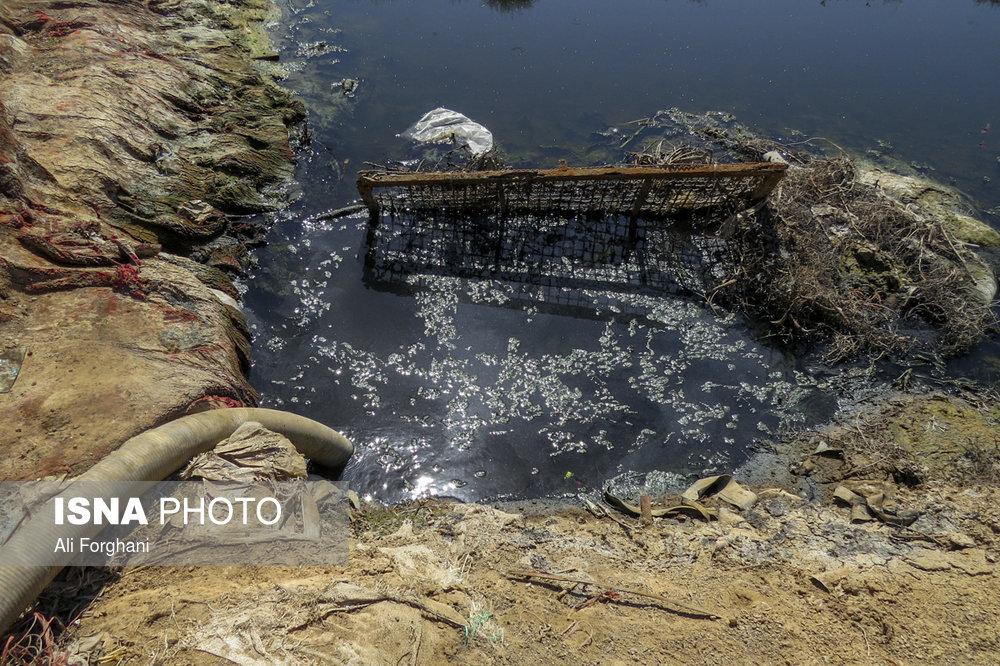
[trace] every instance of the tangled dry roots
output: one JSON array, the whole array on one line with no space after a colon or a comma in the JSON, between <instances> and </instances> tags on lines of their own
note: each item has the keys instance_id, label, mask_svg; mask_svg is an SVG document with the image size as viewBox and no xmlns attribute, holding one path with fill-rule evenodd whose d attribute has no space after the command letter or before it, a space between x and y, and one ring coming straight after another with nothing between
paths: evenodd
<instances>
[{"instance_id":1,"label":"tangled dry roots","mask_svg":"<svg viewBox=\"0 0 1000 666\"><path fill-rule=\"evenodd\" d=\"M946 354L962 353L975 343L995 324L989 303L975 283L990 271L969 246L955 239L941 221L922 216L875 186L858 182L854 164L846 158L813 161L791 169L763 208L738 227L730 241L733 273L722 293L735 305L753 317L770 322L776 332L790 339L829 340L829 360L843 360L863 353L882 354L904 352L923 345Z\"/></svg>"}]
</instances>

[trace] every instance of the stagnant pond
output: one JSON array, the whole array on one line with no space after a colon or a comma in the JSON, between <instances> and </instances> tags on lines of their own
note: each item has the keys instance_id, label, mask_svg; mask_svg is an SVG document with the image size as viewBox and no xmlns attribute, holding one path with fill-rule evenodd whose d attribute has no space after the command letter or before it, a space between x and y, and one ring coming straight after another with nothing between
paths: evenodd
<instances>
[{"instance_id":1,"label":"stagnant pond","mask_svg":"<svg viewBox=\"0 0 1000 666\"><path fill-rule=\"evenodd\" d=\"M553 168L561 158L577 166L608 162L609 137L627 137L631 122L670 107L693 113L722 110L763 134L789 142L819 135L853 152L950 182L973 197L984 220L1000 223L1000 94L994 70L1000 61L1000 5L972 0L826 1L544 0L290 0L275 31L288 86L307 104L312 140L300 157L298 199L281 214L249 285L246 302L256 337L252 378L266 405L297 411L345 431L359 449L343 476L359 493L390 501L440 494L465 499L555 495L623 476L665 486L694 474L732 470L747 459L754 444L784 427L826 419L844 394L856 391L856 370L824 367L757 341L738 317L681 297L586 292L587 309L564 310L530 298L530 288L497 280L428 276L414 293L380 289L363 279L367 216L320 220L317 214L355 201L355 174L366 163L413 157L413 147L397 135L435 106L457 109L490 129L513 165ZM995 384L999 375L996 342L987 342L970 357L953 362L952 370Z\"/></svg>"}]
</instances>

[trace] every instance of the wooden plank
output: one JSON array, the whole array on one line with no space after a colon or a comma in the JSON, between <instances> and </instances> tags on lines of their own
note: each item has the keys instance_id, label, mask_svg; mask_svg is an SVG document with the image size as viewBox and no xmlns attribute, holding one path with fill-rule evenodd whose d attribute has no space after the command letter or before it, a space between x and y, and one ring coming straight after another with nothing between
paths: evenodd
<instances>
[{"instance_id":1,"label":"wooden plank","mask_svg":"<svg viewBox=\"0 0 1000 666\"><path fill-rule=\"evenodd\" d=\"M633 217L641 213L654 183L661 183L670 190L685 191L685 181L690 181L690 196L698 197L698 190L704 190L706 180L719 184L713 191L719 196L751 206L764 199L783 177L788 164L767 162L700 165L679 165L660 167L597 167L572 169L565 166L556 169L538 170L523 169L498 171L409 173L405 172L361 171L356 186L372 216L380 215L379 199L374 189L409 188L447 189L456 195L465 188L472 190L485 187L497 193L502 210L508 202L504 194L505 186L556 191L562 186L588 182L615 183L640 183L635 199L629 206ZM458 198L452 203L460 208L467 203ZM702 203L708 206L720 205L721 201Z\"/></svg>"}]
</instances>

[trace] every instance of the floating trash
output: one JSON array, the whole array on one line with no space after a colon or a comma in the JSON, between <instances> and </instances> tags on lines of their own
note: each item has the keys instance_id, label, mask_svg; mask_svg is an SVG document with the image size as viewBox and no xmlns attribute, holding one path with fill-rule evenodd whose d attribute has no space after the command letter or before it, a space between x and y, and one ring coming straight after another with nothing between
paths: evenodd
<instances>
[{"instance_id":1,"label":"floating trash","mask_svg":"<svg viewBox=\"0 0 1000 666\"><path fill-rule=\"evenodd\" d=\"M418 121L399 136L423 143L453 143L455 148L467 147L473 155L485 154L494 147L493 134L485 127L462 114L445 108L440 107L428 112Z\"/></svg>"},{"instance_id":2,"label":"floating trash","mask_svg":"<svg viewBox=\"0 0 1000 666\"><path fill-rule=\"evenodd\" d=\"M26 352L25 348L19 347L0 352L0 393L6 392L10 391L15 381L19 374Z\"/></svg>"},{"instance_id":3,"label":"floating trash","mask_svg":"<svg viewBox=\"0 0 1000 666\"><path fill-rule=\"evenodd\" d=\"M343 95L350 98L354 97L360 84L360 80L353 78L345 78L335 84L340 90Z\"/></svg>"}]
</instances>

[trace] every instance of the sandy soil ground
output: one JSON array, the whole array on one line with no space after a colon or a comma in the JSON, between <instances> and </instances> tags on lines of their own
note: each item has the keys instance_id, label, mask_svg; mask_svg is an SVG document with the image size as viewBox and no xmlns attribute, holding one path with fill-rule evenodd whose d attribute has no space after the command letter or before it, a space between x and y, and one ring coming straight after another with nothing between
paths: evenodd
<instances>
[{"instance_id":1,"label":"sandy soil ground","mask_svg":"<svg viewBox=\"0 0 1000 666\"><path fill-rule=\"evenodd\" d=\"M744 515L730 514L720 523L658 521L651 526L634 525L630 536L619 524L570 508L557 511L432 504L356 513L350 565L344 568L306 569L261 568L147 569L126 572L102 594L72 633L79 636L102 632L107 651L122 657L122 663L203 664L446 664L639 664L851 664L994 664L1000 657L1000 581L997 577L998 489L942 487L899 498L909 507L925 511L931 534L874 523L851 525L847 508L794 501L778 493ZM532 578L531 573L594 581L587 586L557 579Z\"/></svg>"},{"instance_id":2,"label":"sandy soil ground","mask_svg":"<svg viewBox=\"0 0 1000 666\"><path fill-rule=\"evenodd\" d=\"M531 502L492 506L429 501L396 507L365 505L351 512L351 552L348 566L320 568L138 568L94 582L92 570L76 570L46 594L64 604L76 595L85 611L60 640L64 650L88 636L92 660L103 654L106 663L211 664L816 664L994 664L1000 660L1000 490L992 479L994 467L962 465L979 447L996 446L996 408L942 395L898 396L860 408L850 422L801 436L778 452L769 452L755 472L757 503L743 511L707 499L719 513L712 522L682 515L646 522L631 516L598 517L571 503ZM873 507L871 520L852 522L852 507L832 497L836 488L849 488ZM835 452L814 454L817 439ZM937 457L927 451L931 440L940 443Z\"/></svg>"}]
</instances>

